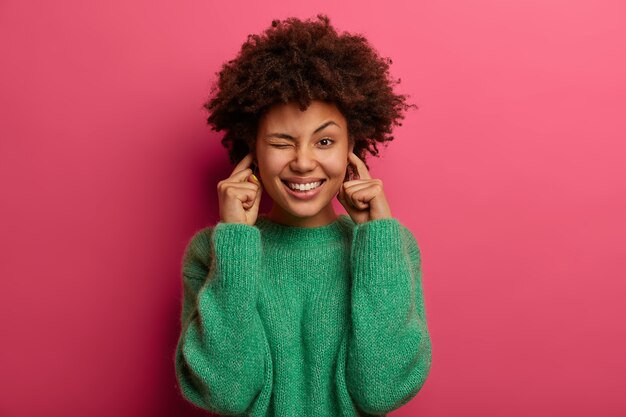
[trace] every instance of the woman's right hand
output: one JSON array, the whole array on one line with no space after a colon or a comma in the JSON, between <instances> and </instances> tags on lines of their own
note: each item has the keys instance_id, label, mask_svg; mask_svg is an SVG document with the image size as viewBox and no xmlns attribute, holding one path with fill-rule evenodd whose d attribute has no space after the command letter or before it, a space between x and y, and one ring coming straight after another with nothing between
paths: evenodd
<instances>
[{"instance_id":1,"label":"woman's right hand","mask_svg":"<svg viewBox=\"0 0 626 417\"><path fill-rule=\"evenodd\" d=\"M217 184L220 216L221 222L228 223L240 223L253 226L256 222L262 193L262 188L260 183L253 174L253 170L249 168L252 163L254 158L252 153L248 153L235 167L229 178L221 181Z\"/></svg>"}]
</instances>

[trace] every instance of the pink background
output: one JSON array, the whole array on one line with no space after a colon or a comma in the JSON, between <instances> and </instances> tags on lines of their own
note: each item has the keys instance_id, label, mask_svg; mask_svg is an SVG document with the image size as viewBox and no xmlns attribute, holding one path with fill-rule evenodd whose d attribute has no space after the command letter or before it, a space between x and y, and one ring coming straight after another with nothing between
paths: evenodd
<instances>
[{"instance_id":1,"label":"pink background","mask_svg":"<svg viewBox=\"0 0 626 417\"><path fill-rule=\"evenodd\" d=\"M413 231L422 249L427 314L433 342L433 367L428 381L415 399L391 416L626 416L626 306L625 253L626 167L626 5L621 1L514 1L334 2L238 1L5 1L0 2L0 171L2 198L0 209L0 317L2 341L0 360L0 416L202 416L176 390L172 356L178 336L181 288L179 270L183 248L193 232L218 220L216 184L232 171L217 135L208 129L202 104L221 63L234 57L246 35L264 30L273 18L310 17L325 11L340 30L364 33L382 54L393 58L392 73L420 110L411 111L380 159L370 159L372 176L382 178L394 216Z\"/></svg>"}]
</instances>

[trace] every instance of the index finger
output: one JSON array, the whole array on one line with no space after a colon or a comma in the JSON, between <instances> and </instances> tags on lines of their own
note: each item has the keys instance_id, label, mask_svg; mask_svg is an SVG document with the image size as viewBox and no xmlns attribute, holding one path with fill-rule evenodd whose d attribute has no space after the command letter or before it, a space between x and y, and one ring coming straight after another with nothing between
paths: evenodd
<instances>
[{"instance_id":1,"label":"index finger","mask_svg":"<svg viewBox=\"0 0 626 417\"><path fill-rule=\"evenodd\" d=\"M237 164L231 174L231 176L249 167L251 164L253 160L253 156L251 152L250 152Z\"/></svg>"},{"instance_id":2,"label":"index finger","mask_svg":"<svg viewBox=\"0 0 626 417\"><path fill-rule=\"evenodd\" d=\"M371 177L367 168L364 163L357 155L352 152L350 152L348 156L350 163L351 161L356 168L359 176L359 179L371 179Z\"/></svg>"}]
</instances>

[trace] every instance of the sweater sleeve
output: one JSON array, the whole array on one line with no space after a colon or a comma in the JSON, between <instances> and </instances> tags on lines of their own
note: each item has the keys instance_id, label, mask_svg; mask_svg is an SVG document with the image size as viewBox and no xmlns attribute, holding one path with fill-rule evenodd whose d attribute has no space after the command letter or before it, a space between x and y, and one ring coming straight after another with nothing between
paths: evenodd
<instances>
[{"instance_id":1,"label":"sweater sleeve","mask_svg":"<svg viewBox=\"0 0 626 417\"><path fill-rule=\"evenodd\" d=\"M213 228L205 228L195 234L186 247L182 265L183 298L181 320L181 333L178 340L175 357L176 377L183 396L196 406L215 413L227 415L239 415L248 412L264 386L271 359L262 323L257 310L258 285L261 257L260 231L256 227L242 224L220 222Z\"/></svg>"},{"instance_id":2,"label":"sweater sleeve","mask_svg":"<svg viewBox=\"0 0 626 417\"><path fill-rule=\"evenodd\" d=\"M393 411L410 401L422 387L430 371L431 361L431 342L426 320L421 278L421 258L419 248L413 234L395 218L372 220L355 226L353 237L351 255L352 289L350 330L347 337L346 381L347 387L356 406L367 413L380 415Z\"/></svg>"}]
</instances>

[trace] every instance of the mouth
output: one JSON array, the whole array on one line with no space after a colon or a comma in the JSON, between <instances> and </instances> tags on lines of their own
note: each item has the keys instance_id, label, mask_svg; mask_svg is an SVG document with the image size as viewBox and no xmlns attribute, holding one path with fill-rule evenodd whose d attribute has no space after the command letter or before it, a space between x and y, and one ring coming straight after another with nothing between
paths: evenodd
<instances>
[{"instance_id":1,"label":"mouth","mask_svg":"<svg viewBox=\"0 0 626 417\"><path fill-rule=\"evenodd\" d=\"M318 195L326 183L326 179L320 181L316 187L308 189L294 189L290 187L287 181L281 180L285 188L289 195L298 199L303 200L308 200L313 198Z\"/></svg>"}]
</instances>

